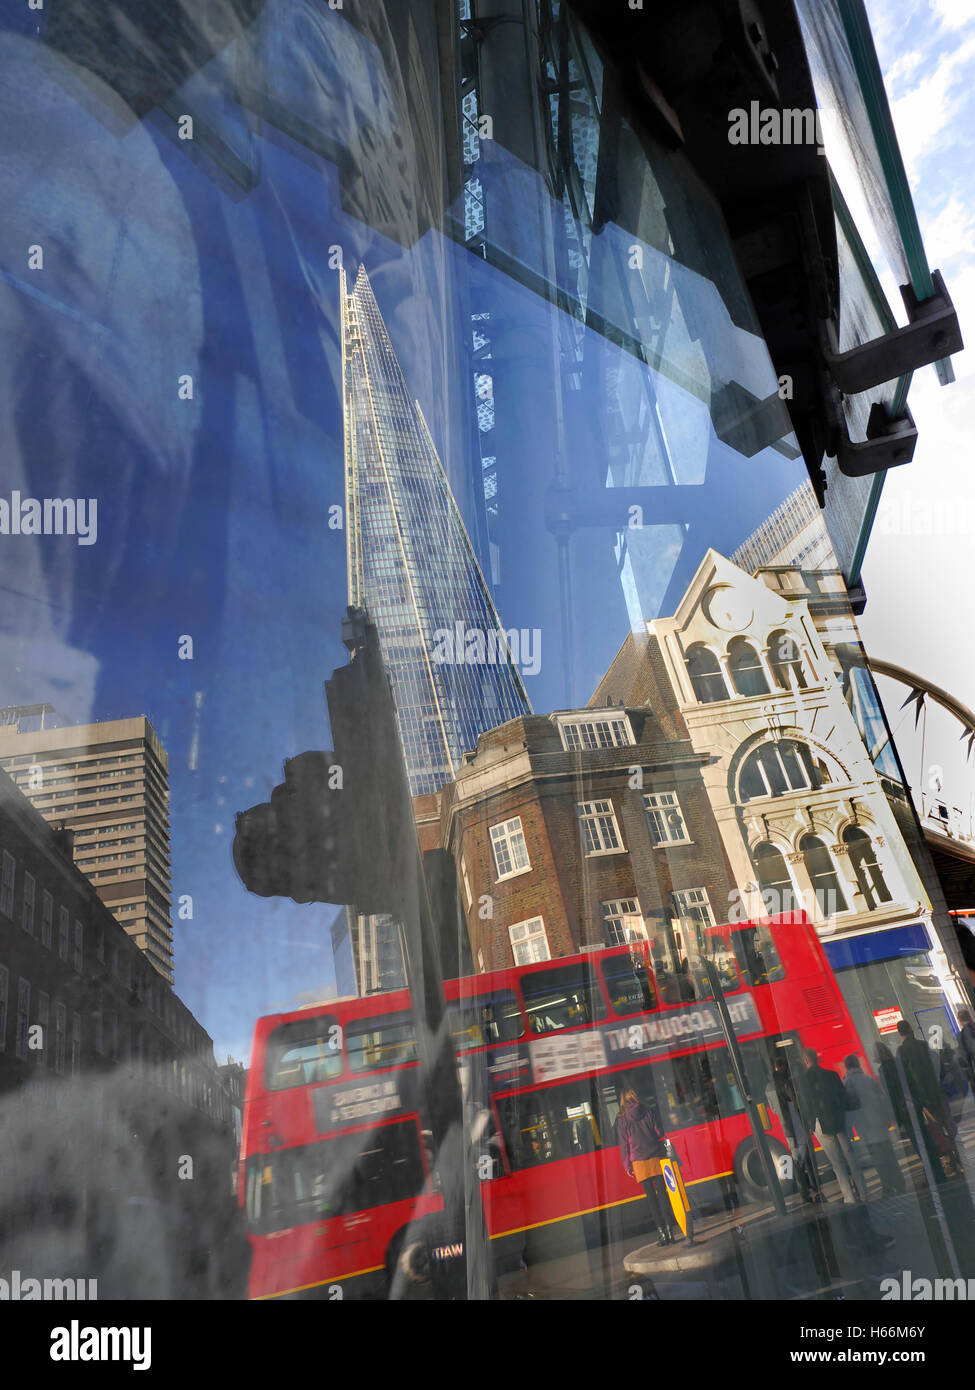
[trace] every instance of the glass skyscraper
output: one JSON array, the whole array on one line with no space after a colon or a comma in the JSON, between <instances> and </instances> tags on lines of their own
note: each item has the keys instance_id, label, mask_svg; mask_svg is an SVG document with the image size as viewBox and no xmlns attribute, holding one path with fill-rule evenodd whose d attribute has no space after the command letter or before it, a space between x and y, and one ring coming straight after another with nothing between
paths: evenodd
<instances>
[{"instance_id":1,"label":"glass skyscraper","mask_svg":"<svg viewBox=\"0 0 975 1390\"><path fill-rule=\"evenodd\" d=\"M342 271L343 374L349 603L367 609L377 626L391 680L412 794L431 793L453 778L463 752L474 749L480 732L532 711L514 658L518 634L505 634L423 415L409 391L363 266L350 293Z\"/></svg>"},{"instance_id":2,"label":"glass skyscraper","mask_svg":"<svg viewBox=\"0 0 975 1390\"><path fill-rule=\"evenodd\" d=\"M412 794L433 793L454 777L463 751L476 748L478 733L532 711L512 651L518 634L505 635L423 414L408 389L364 267L360 267L351 293L341 271L345 469L349 603L368 610L377 627L393 689L397 721ZM397 923L386 915L363 915L350 906L346 912L359 993L403 987L405 973Z\"/></svg>"}]
</instances>

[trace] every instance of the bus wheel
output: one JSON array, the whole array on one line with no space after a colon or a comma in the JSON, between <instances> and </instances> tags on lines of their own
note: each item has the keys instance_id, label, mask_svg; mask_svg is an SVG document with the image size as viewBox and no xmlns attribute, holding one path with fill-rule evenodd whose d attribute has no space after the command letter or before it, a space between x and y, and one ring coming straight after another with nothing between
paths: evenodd
<instances>
[{"instance_id":1,"label":"bus wheel","mask_svg":"<svg viewBox=\"0 0 975 1390\"><path fill-rule=\"evenodd\" d=\"M755 1140L751 1136L739 1146L734 1159L734 1169L738 1187L747 1200L765 1202L770 1200L767 1178ZM791 1177L783 1176L791 1170L792 1160L789 1151L779 1140L769 1137L767 1141L772 1160L779 1175L779 1183L784 1194L788 1195L796 1189Z\"/></svg>"},{"instance_id":2,"label":"bus wheel","mask_svg":"<svg viewBox=\"0 0 975 1390\"><path fill-rule=\"evenodd\" d=\"M413 1239L404 1243L398 1262L398 1268L409 1282L415 1285L429 1285L431 1278L429 1247L427 1241L422 1239Z\"/></svg>"},{"instance_id":3,"label":"bus wheel","mask_svg":"<svg viewBox=\"0 0 975 1390\"><path fill-rule=\"evenodd\" d=\"M431 1283L428 1242L416 1236L414 1228L402 1228L393 1239L388 1247L385 1264L386 1270L387 1297L409 1298L415 1297L417 1292Z\"/></svg>"}]
</instances>

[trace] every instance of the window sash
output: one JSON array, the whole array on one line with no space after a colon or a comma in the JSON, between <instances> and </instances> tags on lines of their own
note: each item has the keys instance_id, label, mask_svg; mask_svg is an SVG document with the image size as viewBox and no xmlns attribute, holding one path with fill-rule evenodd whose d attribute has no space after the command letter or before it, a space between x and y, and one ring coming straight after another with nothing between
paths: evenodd
<instances>
[{"instance_id":1,"label":"window sash","mask_svg":"<svg viewBox=\"0 0 975 1390\"><path fill-rule=\"evenodd\" d=\"M644 804L653 842L658 845L668 843L690 843L683 812L676 792L644 793ZM671 818L676 815L679 820L679 826L672 825Z\"/></svg>"},{"instance_id":2,"label":"window sash","mask_svg":"<svg viewBox=\"0 0 975 1390\"><path fill-rule=\"evenodd\" d=\"M13 917L13 908L16 874L16 862L14 857L5 849L2 855L2 876L0 876L0 912L9 917Z\"/></svg>"},{"instance_id":3,"label":"window sash","mask_svg":"<svg viewBox=\"0 0 975 1390\"><path fill-rule=\"evenodd\" d=\"M17 1025L15 1053L18 1058L26 1060L28 1052L28 1037L31 989L30 982L20 976L18 983L18 1002Z\"/></svg>"},{"instance_id":4,"label":"window sash","mask_svg":"<svg viewBox=\"0 0 975 1390\"><path fill-rule=\"evenodd\" d=\"M499 880L530 868L530 862L520 817L516 817L491 827L489 832L496 873Z\"/></svg>"},{"instance_id":5,"label":"window sash","mask_svg":"<svg viewBox=\"0 0 975 1390\"><path fill-rule=\"evenodd\" d=\"M24 878L22 912L22 927L29 935L34 936L35 905L36 897L36 882L33 875L25 871Z\"/></svg>"},{"instance_id":6,"label":"window sash","mask_svg":"<svg viewBox=\"0 0 975 1390\"><path fill-rule=\"evenodd\" d=\"M552 959L543 920L541 916L511 925L508 930L515 965L524 965Z\"/></svg>"},{"instance_id":7,"label":"window sash","mask_svg":"<svg viewBox=\"0 0 975 1390\"><path fill-rule=\"evenodd\" d=\"M564 746L568 751L591 750L631 745L633 741L626 720L620 717L562 723L561 728Z\"/></svg>"},{"instance_id":8,"label":"window sash","mask_svg":"<svg viewBox=\"0 0 975 1390\"><path fill-rule=\"evenodd\" d=\"M637 941L645 941L649 939L645 921L640 910L639 902L635 899L604 900L601 907L607 945L614 946L627 945Z\"/></svg>"},{"instance_id":9,"label":"window sash","mask_svg":"<svg viewBox=\"0 0 975 1390\"><path fill-rule=\"evenodd\" d=\"M692 888L673 891L673 898L678 918L695 922L703 926L714 926L715 922L705 888Z\"/></svg>"},{"instance_id":10,"label":"window sash","mask_svg":"<svg viewBox=\"0 0 975 1390\"><path fill-rule=\"evenodd\" d=\"M611 800L601 799L589 802L578 803L578 812L585 840L587 855L610 851L617 851L623 848L620 838L613 805Z\"/></svg>"}]
</instances>

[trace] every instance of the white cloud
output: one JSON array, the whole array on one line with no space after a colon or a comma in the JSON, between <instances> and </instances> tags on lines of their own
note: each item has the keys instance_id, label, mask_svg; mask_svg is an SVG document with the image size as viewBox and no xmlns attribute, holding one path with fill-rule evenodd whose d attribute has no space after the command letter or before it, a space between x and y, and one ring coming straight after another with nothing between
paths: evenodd
<instances>
[{"instance_id":1,"label":"white cloud","mask_svg":"<svg viewBox=\"0 0 975 1390\"><path fill-rule=\"evenodd\" d=\"M975 0L932 0L932 8L941 25L946 29L957 30L975 21Z\"/></svg>"},{"instance_id":2,"label":"white cloud","mask_svg":"<svg viewBox=\"0 0 975 1390\"><path fill-rule=\"evenodd\" d=\"M968 76L965 69L975 54L975 36L962 43L945 54L931 73L909 92L891 103L891 109L898 140L910 183L915 184L924 157L934 146L952 143L944 137L955 121L960 107L970 96L970 83L962 81Z\"/></svg>"},{"instance_id":3,"label":"white cloud","mask_svg":"<svg viewBox=\"0 0 975 1390\"><path fill-rule=\"evenodd\" d=\"M922 229L924 241L930 257L939 266L948 265L957 260L971 258L975 247L975 209L964 204L957 193L953 193L941 211L935 217L924 222Z\"/></svg>"}]
</instances>

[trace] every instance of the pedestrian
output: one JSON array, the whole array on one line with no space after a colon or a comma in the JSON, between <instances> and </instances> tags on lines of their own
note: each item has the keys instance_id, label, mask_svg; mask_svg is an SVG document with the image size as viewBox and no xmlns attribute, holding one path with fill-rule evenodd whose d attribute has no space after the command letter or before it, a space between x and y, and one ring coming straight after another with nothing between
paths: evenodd
<instances>
[{"instance_id":1,"label":"pedestrian","mask_svg":"<svg viewBox=\"0 0 975 1390\"><path fill-rule=\"evenodd\" d=\"M817 1137L833 1169L845 1204L852 1205L866 1198L866 1183L856 1152L847 1132L847 1096L838 1073L821 1067L816 1050L809 1048L804 1053L808 1102Z\"/></svg>"},{"instance_id":2,"label":"pedestrian","mask_svg":"<svg viewBox=\"0 0 975 1390\"><path fill-rule=\"evenodd\" d=\"M975 1023L970 1012L966 1010L959 1010L958 1017L961 1027L958 1038L959 1052L959 1060L963 1067L974 1097L975 1097Z\"/></svg>"},{"instance_id":3,"label":"pedestrian","mask_svg":"<svg viewBox=\"0 0 975 1390\"><path fill-rule=\"evenodd\" d=\"M625 1089L620 1098L620 1110L617 1123L617 1130L623 1165L627 1175L635 1179L643 1189L651 1208L652 1218L658 1232L658 1245L665 1246L674 1242L674 1218L661 1171L661 1160L667 1156L666 1138L659 1125L655 1111L643 1103L635 1090Z\"/></svg>"},{"instance_id":4,"label":"pedestrian","mask_svg":"<svg viewBox=\"0 0 975 1390\"><path fill-rule=\"evenodd\" d=\"M907 1134L910 1127L908 1113L903 1088L901 1084L894 1055L886 1044L878 1042L875 1047L875 1065L878 1077L890 1100L896 1125Z\"/></svg>"},{"instance_id":5,"label":"pedestrian","mask_svg":"<svg viewBox=\"0 0 975 1390\"><path fill-rule=\"evenodd\" d=\"M941 1088L954 1124L955 1131L957 1131L969 1086L967 1075L955 1049L945 1042L940 1050L940 1080Z\"/></svg>"},{"instance_id":6,"label":"pedestrian","mask_svg":"<svg viewBox=\"0 0 975 1390\"><path fill-rule=\"evenodd\" d=\"M809 1123L803 1112L808 1108L804 1093L793 1079L785 1057L780 1055L775 1058L772 1078L766 1089L768 1104L779 1117L793 1157L795 1174L802 1201L811 1204L825 1200L819 1186L818 1173Z\"/></svg>"},{"instance_id":7,"label":"pedestrian","mask_svg":"<svg viewBox=\"0 0 975 1390\"><path fill-rule=\"evenodd\" d=\"M850 1104L847 1113L848 1134L855 1127L862 1145L866 1148L869 1161L877 1171L884 1196L904 1194L905 1183L893 1149L890 1132L895 1123L894 1110L884 1087L861 1069L859 1056L852 1054L844 1059L845 1074L843 1084Z\"/></svg>"},{"instance_id":8,"label":"pedestrian","mask_svg":"<svg viewBox=\"0 0 975 1390\"><path fill-rule=\"evenodd\" d=\"M937 1182L954 1175L961 1165L954 1144L955 1126L940 1083L939 1073L928 1045L916 1036L910 1023L902 1018L896 1027L901 1039L897 1060L903 1068L916 1120Z\"/></svg>"}]
</instances>

